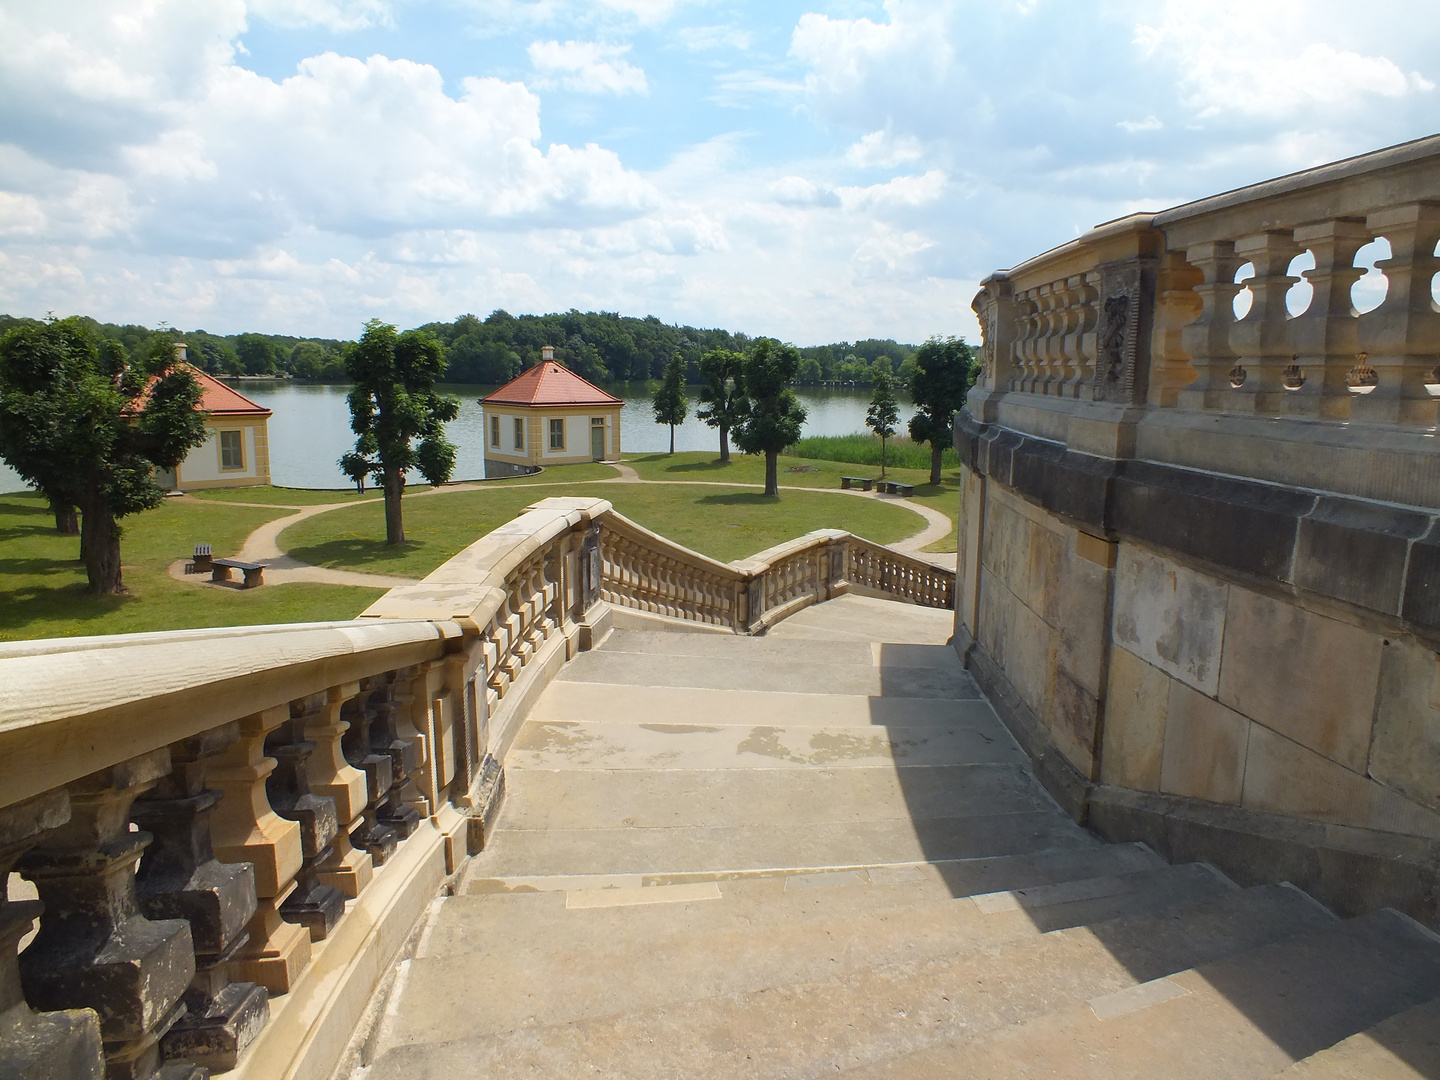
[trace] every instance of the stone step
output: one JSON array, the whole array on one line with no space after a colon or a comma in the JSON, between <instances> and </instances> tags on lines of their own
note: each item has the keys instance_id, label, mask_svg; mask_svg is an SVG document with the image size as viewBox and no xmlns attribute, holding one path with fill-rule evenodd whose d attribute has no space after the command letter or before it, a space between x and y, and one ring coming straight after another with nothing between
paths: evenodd
<instances>
[{"instance_id":1,"label":"stone step","mask_svg":"<svg viewBox=\"0 0 1440 1080\"><path fill-rule=\"evenodd\" d=\"M529 721L588 722L632 722L747 727L762 723L791 727L899 725L918 726L935 723L990 723L1001 726L989 704L980 698L906 698L832 694L761 692L743 688L717 689L555 681L528 715Z\"/></svg>"},{"instance_id":2,"label":"stone step","mask_svg":"<svg viewBox=\"0 0 1440 1080\"><path fill-rule=\"evenodd\" d=\"M533 931L537 917L548 920L550 940L585 945L620 931L664 936L714 928L754 929L810 921L822 922L932 905L951 908L957 898L1069 881L1123 876L1167 865L1144 845L1116 845L940 863L898 864L804 870L722 871L667 876L615 875L491 878L469 875L457 896L443 901L445 918L433 921L423 954L446 955L458 949L471 948L484 932L495 933L501 941ZM672 885L717 883L722 897L710 902L670 902L672 894L654 893L655 901L642 913L618 906L607 911L591 908L584 917L566 918L567 893L594 894L604 889L625 895L626 900L644 900L643 890Z\"/></svg>"},{"instance_id":3,"label":"stone step","mask_svg":"<svg viewBox=\"0 0 1440 1080\"><path fill-rule=\"evenodd\" d=\"M897 769L902 767L996 763L1023 764L1026 760L1017 743L989 716L920 726L892 725L865 727L790 727L763 723L767 719L782 721L781 717L758 714L755 727L731 727L686 723L591 723L551 721L527 721L512 745L506 770L809 770L815 767Z\"/></svg>"},{"instance_id":4,"label":"stone step","mask_svg":"<svg viewBox=\"0 0 1440 1080\"><path fill-rule=\"evenodd\" d=\"M845 596L802 610L771 628L766 636L773 639L891 641L937 644L945 644L954 633L954 612L867 597Z\"/></svg>"},{"instance_id":5,"label":"stone step","mask_svg":"<svg viewBox=\"0 0 1440 1080\"><path fill-rule=\"evenodd\" d=\"M742 660L749 663L764 662L802 663L885 668L931 668L963 673L958 654L948 645L920 644L902 641L867 640L863 642L787 639L731 635L684 634L650 631L616 630L604 640L601 652L636 653L652 657L691 657Z\"/></svg>"},{"instance_id":6,"label":"stone step","mask_svg":"<svg viewBox=\"0 0 1440 1080\"><path fill-rule=\"evenodd\" d=\"M486 1076L611 1074L638 1077L709 1076L808 1077L1025 1021L1062 1005L1135 986L1138 982L1239 953L1331 920L1328 915L1293 889L1275 886L1241 892L1230 890L1153 914L1124 916L1093 927L1019 938L958 953L929 953L899 962L833 973L822 981L793 983L670 1003L635 1012L595 1016L565 1024L526 1025L484 1038L465 1037L440 1045L403 1041L376 1065L372 1078L406 1075L442 1075L441 1069L461 1064Z\"/></svg>"},{"instance_id":7,"label":"stone step","mask_svg":"<svg viewBox=\"0 0 1440 1080\"><path fill-rule=\"evenodd\" d=\"M603 647L581 654L565 666L556 681L654 686L736 689L766 692L961 699L981 696L971 677L957 667L877 667L873 662L813 661L787 659L783 654L770 657L677 655L658 658L642 652L626 652Z\"/></svg>"},{"instance_id":8,"label":"stone step","mask_svg":"<svg viewBox=\"0 0 1440 1080\"><path fill-rule=\"evenodd\" d=\"M767 824L682 828L563 829L540 832L497 829L485 851L476 859L475 874L488 877L594 874L671 874L701 871L874 865L901 862L923 862L1026 854L1064 846L1097 847L1100 841L1055 810L1039 812L962 816L915 821L900 818L855 822L776 822Z\"/></svg>"},{"instance_id":9,"label":"stone step","mask_svg":"<svg viewBox=\"0 0 1440 1080\"><path fill-rule=\"evenodd\" d=\"M1288 1067L1277 1075L1277 1080L1433 1080L1440 1076L1440 998L1406 1010Z\"/></svg>"},{"instance_id":10,"label":"stone step","mask_svg":"<svg viewBox=\"0 0 1440 1080\"><path fill-rule=\"evenodd\" d=\"M795 823L854 823L892 819L923 821L949 817L1054 810L1054 804L1022 766L1011 764L917 767L900 769L716 770L621 771L512 769L507 776L507 797L498 828L513 832L557 829L621 829L768 825L783 820Z\"/></svg>"},{"instance_id":11,"label":"stone step","mask_svg":"<svg viewBox=\"0 0 1440 1080\"><path fill-rule=\"evenodd\" d=\"M1050 1015L982 1039L950 1042L846 1073L850 1080L907 1080L952 1075L999 1080L1051 1076L1082 1080L1212 1080L1216 1078L1265 1078L1440 994L1440 938L1395 911L1383 910L1246 953L1056 1011Z\"/></svg>"},{"instance_id":12,"label":"stone step","mask_svg":"<svg viewBox=\"0 0 1440 1080\"><path fill-rule=\"evenodd\" d=\"M529 928L511 919L512 934L503 937L484 919L484 898L464 897L444 901L411 964L406 997L395 1009L391 1037L395 1042L445 1041L457 1023L478 1034L653 1008L676 1002L797 983L823 982L847 972L962 953L1041 935L1044 931L1157 910L1181 902L1236 891L1207 868L1194 865L1153 869L1076 883L1072 893L1056 887L1030 907L985 907L970 898L848 913L834 910L829 918L764 918L753 924L728 909L725 897L735 886L722 883L719 900L690 900L689 926L682 930L656 932L667 906L574 907L571 892L562 910L557 894L536 898ZM745 882L751 903L759 902L765 891ZM560 923L568 922L580 932L559 933ZM828 896L798 897L825 906Z\"/></svg>"}]
</instances>

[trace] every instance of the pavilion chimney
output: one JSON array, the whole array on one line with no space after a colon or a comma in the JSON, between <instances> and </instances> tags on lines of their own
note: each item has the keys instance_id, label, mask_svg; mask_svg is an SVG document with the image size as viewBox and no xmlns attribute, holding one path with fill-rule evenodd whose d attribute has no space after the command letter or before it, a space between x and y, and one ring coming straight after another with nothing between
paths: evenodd
<instances>
[{"instance_id":1,"label":"pavilion chimney","mask_svg":"<svg viewBox=\"0 0 1440 1080\"><path fill-rule=\"evenodd\" d=\"M173 349L174 361L177 363L185 363L187 360L187 346L185 342L178 341L173 344Z\"/></svg>"},{"instance_id":2,"label":"pavilion chimney","mask_svg":"<svg viewBox=\"0 0 1440 1080\"><path fill-rule=\"evenodd\" d=\"M554 361L554 347L549 344L542 346L542 361Z\"/></svg>"}]
</instances>

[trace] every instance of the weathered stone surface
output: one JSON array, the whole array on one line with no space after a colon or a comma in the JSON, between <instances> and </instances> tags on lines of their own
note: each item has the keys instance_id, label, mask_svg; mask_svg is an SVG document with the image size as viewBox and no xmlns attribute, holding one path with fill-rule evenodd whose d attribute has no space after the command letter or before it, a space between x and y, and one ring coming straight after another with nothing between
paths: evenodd
<instances>
[{"instance_id":1,"label":"weathered stone surface","mask_svg":"<svg viewBox=\"0 0 1440 1080\"><path fill-rule=\"evenodd\" d=\"M1418 806L1402 796L1258 724L1251 727L1244 779L1243 806L1263 812L1326 821L1368 829L1436 839L1440 837L1440 816Z\"/></svg>"},{"instance_id":2,"label":"weathered stone surface","mask_svg":"<svg viewBox=\"0 0 1440 1080\"><path fill-rule=\"evenodd\" d=\"M1159 791L1167 709L1171 679L1160 669L1146 663L1127 650L1117 646L1111 652L1103 738L1102 777L1105 783L1142 790Z\"/></svg>"},{"instance_id":3,"label":"weathered stone surface","mask_svg":"<svg viewBox=\"0 0 1440 1080\"><path fill-rule=\"evenodd\" d=\"M1365 772L1382 644L1378 635L1305 610L1290 603L1231 586L1226 613L1224 657L1218 697L1225 705L1358 772Z\"/></svg>"},{"instance_id":4,"label":"weathered stone surface","mask_svg":"<svg viewBox=\"0 0 1440 1080\"><path fill-rule=\"evenodd\" d=\"M1369 774L1375 779L1436 810L1440 810L1440 656L1413 640L1396 638L1385 644L1381 663L1373 741L1370 753Z\"/></svg>"},{"instance_id":5,"label":"weathered stone surface","mask_svg":"<svg viewBox=\"0 0 1440 1080\"><path fill-rule=\"evenodd\" d=\"M1122 544L1116 569L1114 641L1142 659L1201 692L1213 696L1218 690L1226 615L1227 586L1129 544Z\"/></svg>"},{"instance_id":6,"label":"weathered stone surface","mask_svg":"<svg viewBox=\"0 0 1440 1080\"><path fill-rule=\"evenodd\" d=\"M1407 571L1402 610L1404 618L1413 624L1432 632L1440 631L1440 521L1437 521L1425 538L1414 543L1411 548Z\"/></svg>"},{"instance_id":7,"label":"weathered stone surface","mask_svg":"<svg viewBox=\"0 0 1440 1080\"><path fill-rule=\"evenodd\" d=\"M1054 632L1037 615L992 575L984 572L981 585L982 641L991 657L1002 669L1032 710L1042 717L1048 715L1053 681L1055 650Z\"/></svg>"},{"instance_id":8,"label":"weathered stone surface","mask_svg":"<svg viewBox=\"0 0 1440 1080\"><path fill-rule=\"evenodd\" d=\"M1242 716L1176 680L1172 680L1166 709L1165 736L1161 773L1161 790L1167 793L1205 799L1217 803L1238 805L1241 800L1250 723Z\"/></svg>"},{"instance_id":9,"label":"weathered stone surface","mask_svg":"<svg viewBox=\"0 0 1440 1080\"><path fill-rule=\"evenodd\" d=\"M1432 524L1429 515L1388 505L1325 496L1300 524L1293 577L1295 584L1322 595L1332 596L1375 611L1399 614L1410 541L1423 535Z\"/></svg>"},{"instance_id":10,"label":"weathered stone surface","mask_svg":"<svg viewBox=\"0 0 1440 1080\"><path fill-rule=\"evenodd\" d=\"M1099 702L1096 696L1062 669L1057 668L1054 681L1053 710L1050 717L1052 731L1057 745L1081 774L1093 780L1095 771L1095 747L1097 734Z\"/></svg>"}]
</instances>

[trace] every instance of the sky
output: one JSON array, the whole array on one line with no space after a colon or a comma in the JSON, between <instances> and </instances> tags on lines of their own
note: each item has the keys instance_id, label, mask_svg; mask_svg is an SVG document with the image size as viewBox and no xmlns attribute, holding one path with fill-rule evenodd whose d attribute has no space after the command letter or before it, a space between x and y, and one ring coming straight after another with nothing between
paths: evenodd
<instances>
[{"instance_id":1,"label":"sky","mask_svg":"<svg viewBox=\"0 0 1440 1080\"><path fill-rule=\"evenodd\" d=\"M698 0L0 0L0 311L21 315L86 313L109 322L351 338L373 316L404 326L493 311L605 310L812 342L978 333L970 304L980 280L1114 217L1167 206L1440 130L1440 5L1431 0L889 0L883 3Z\"/></svg>"}]
</instances>

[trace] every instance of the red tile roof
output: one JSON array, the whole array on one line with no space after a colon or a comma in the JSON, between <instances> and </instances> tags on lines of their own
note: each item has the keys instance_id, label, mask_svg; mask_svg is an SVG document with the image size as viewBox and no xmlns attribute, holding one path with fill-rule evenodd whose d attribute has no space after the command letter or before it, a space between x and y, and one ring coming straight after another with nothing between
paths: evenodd
<instances>
[{"instance_id":1,"label":"red tile roof","mask_svg":"<svg viewBox=\"0 0 1440 1080\"><path fill-rule=\"evenodd\" d=\"M499 404L531 406L623 405L622 400L607 393L555 361L544 361L520 375L481 400L481 404Z\"/></svg>"},{"instance_id":2,"label":"red tile roof","mask_svg":"<svg viewBox=\"0 0 1440 1080\"><path fill-rule=\"evenodd\" d=\"M272 411L252 401L237 391L202 371L192 368L191 372L199 385L202 393L201 408L216 416L271 416Z\"/></svg>"}]
</instances>

